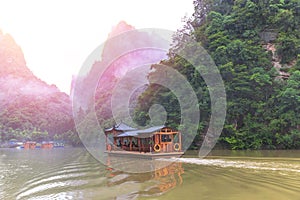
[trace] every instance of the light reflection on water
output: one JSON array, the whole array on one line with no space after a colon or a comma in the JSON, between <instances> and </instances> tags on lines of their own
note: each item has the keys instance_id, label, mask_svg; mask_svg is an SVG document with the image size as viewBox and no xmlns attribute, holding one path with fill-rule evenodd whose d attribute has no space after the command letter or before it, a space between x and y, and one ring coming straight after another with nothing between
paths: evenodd
<instances>
[{"instance_id":1,"label":"light reflection on water","mask_svg":"<svg viewBox=\"0 0 300 200\"><path fill-rule=\"evenodd\" d=\"M265 152L259 155L245 154L241 152L222 152L211 154L207 159L199 159L194 157L174 159L167 167L154 166L154 172L132 174L113 169L98 162L83 149L77 148L64 149L42 150L30 150L0 149L0 198L5 199L120 199L241 199L245 200L256 199L300 199L300 158L299 151L289 152L285 155L277 151L275 156Z\"/></svg>"}]
</instances>

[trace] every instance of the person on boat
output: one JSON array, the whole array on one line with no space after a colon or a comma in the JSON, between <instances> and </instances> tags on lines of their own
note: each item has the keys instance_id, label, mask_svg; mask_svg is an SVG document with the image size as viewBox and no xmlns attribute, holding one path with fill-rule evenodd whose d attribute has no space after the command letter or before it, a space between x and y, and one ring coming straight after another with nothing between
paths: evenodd
<instances>
[{"instance_id":1,"label":"person on boat","mask_svg":"<svg viewBox=\"0 0 300 200\"><path fill-rule=\"evenodd\" d=\"M132 142L132 146L134 147L138 147L138 146L133 140Z\"/></svg>"},{"instance_id":2,"label":"person on boat","mask_svg":"<svg viewBox=\"0 0 300 200\"><path fill-rule=\"evenodd\" d=\"M121 147L122 146L121 143L120 139L118 140L117 141L117 147Z\"/></svg>"},{"instance_id":3,"label":"person on boat","mask_svg":"<svg viewBox=\"0 0 300 200\"><path fill-rule=\"evenodd\" d=\"M127 141L124 141L123 146L122 144L122 149L125 150L126 150L127 146Z\"/></svg>"}]
</instances>

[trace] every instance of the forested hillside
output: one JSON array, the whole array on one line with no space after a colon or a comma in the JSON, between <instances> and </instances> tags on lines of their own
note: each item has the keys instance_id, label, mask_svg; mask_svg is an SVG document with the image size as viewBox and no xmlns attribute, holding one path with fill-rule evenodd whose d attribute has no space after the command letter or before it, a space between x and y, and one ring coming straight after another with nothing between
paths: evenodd
<instances>
[{"instance_id":1,"label":"forested hillside","mask_svg":"<svg viewBox=\"0 0 300 200\"><path fill-rule=\"evenodd\" d=\"M26 65L23 53L21 49L10 35L0 32L0 141L3 142L13 139L21 140L36 140L36 141L52 139L70 139L75 141L76 135L74 132L74 124L71 109L71 103L68 95L60 91L56 86L47 84L33 75L33 74Z\"/></svg>"},{"instance_id":2,"label":"forested hillside","mask_svg":"<svg viewBox=\"0 0 300 200\"><path fill-rule=\"evenodd\" d=\"M182 48L186 35L194 37L196 41L204 47L213 59L219 69L225 85L227 98L227 113L226 120L222 134L219 140L219 145L231 149L291 149L300 148L300 0L230 0L226 1L214 0L194 0L195 11L192 17L187 20L183 29L179 30L174 38L173 48ZM207 129L210 116L210 100L208 90L203 80L191 64L179 56L170 54L170 58L161 63L173 67L186 77L194 89L199 100L199 107L201 111L201 120L199 124L199 133L194 142L192 148L199 147ZM163 104L168 112L168 125L175 126L180 122L179 105L171 91L158 85L151 85L139 99L140 104L137 108L135 118L140 124L146 124L149 119L147 113L150 106L156 103ZM155 65L152 67L158 69L161 65Z\"/></svg>"}]
</instances>

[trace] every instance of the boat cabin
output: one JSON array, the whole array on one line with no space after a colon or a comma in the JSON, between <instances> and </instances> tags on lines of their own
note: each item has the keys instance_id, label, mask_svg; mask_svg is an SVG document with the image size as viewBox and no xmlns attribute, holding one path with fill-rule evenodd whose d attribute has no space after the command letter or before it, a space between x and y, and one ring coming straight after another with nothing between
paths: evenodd
<instances>
[{"instance_id":1,"label":"boat cabin","mask_svg":"<svg viewBox=\"0 0 300 200\"><path fill-rule=\"evenodd\" d=\"M181 133L169 127L163 126L156 126L145 129L139 130L130 127L132 129L128 131L118 129L118 127L115 127L105 130L106 140L106 149L108 152L115 151L121 151L140 152L148 153L146 152L157 153L161 153L182 152L182 145ZM128 125L127 125L123 127L129 127Z\"/></svg>"}]
</instances>

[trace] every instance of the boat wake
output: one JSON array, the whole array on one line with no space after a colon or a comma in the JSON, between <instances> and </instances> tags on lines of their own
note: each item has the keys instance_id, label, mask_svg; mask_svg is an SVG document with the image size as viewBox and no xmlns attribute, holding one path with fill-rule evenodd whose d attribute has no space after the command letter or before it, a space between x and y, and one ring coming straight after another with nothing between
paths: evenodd
<instances>
[{"instance_id":1,"label":"boat wake","mask_svg":"<svg viewBox=\"0 0 300 200\"><path fill-rule=\"evenodd\" d=\"M193 164L205 166L212 166L224 168L233 168L250 169L259 170L278 171L282 171L300 173L300 164L299 160L291 163L290 159L288 162L283 160L265 160L259 159L255 160L255 159L251 160L231 159L211 159L189 158L171 158L173 159L168 159L168 161L176 162L180 162L189 164Z\"/></svg>"}]
</instances>

